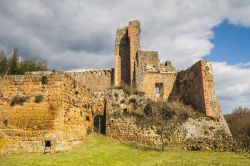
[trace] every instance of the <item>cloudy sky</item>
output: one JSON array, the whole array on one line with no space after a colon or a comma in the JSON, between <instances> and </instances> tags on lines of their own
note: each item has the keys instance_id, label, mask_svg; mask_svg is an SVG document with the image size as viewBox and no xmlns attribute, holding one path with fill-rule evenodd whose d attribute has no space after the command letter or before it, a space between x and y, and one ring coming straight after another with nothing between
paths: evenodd
<instances>
[{"instance_id":1,"label":"cloudy sky","mask_svg":"<svg viewBox=\"0 0 250 166\"><path fill-rule=\"evenodd\" d=\"M167 59L172 61L179 69L184 69L200 59L212 60L217 92L223 113L230 113L233 108L237 106L250 106L250 0L244 0L143 0L125 0L121 1L115 0L50 0L0 0L0 48L6 51L13 47L18 47L24 57L39 57L48 61L50 68L62 69L66 70L80 68L101 68L113 66L115 33L117 28L127 25L129 20L140 19L142 29L141 36L141 48L144 50L158 50L162 61Z\"/></svg>"}]
</instances>

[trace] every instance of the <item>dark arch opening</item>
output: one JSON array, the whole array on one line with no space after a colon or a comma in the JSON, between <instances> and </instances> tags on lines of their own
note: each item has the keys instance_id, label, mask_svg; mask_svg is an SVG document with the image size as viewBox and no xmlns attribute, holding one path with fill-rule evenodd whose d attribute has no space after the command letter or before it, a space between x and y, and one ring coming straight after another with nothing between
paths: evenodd
<instances>
[{"instance_id":1,"label":"dark arch opening","mask_svg":"<svg viewBox=\"0 0 250 166\"><path fill-rule=\"evenodd\" d=\"M97 115L94 117L94 131L102 134L105 134L106 128L105 116Z\"/></svg>"}]
</instances>

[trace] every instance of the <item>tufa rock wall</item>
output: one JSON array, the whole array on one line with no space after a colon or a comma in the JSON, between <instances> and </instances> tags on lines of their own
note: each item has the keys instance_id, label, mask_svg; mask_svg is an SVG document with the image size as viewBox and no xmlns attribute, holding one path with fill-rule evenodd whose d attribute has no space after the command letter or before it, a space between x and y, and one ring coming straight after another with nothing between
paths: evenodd
<instances>
[{"instance_id":1,"label":"tufa rock wall","mask_svg":"<svg viewBox=\"0 0 250 166\"><path fill-rule=\"evenodd\" d=\"M71 76L63 72L38 72L34 73L30 73L22 76L5 76L0 79L0 92L1 96L0 101L0 140L4 139L6 143L0 150L1 153L39 152L44 152L45 148L46 142L50 141L50 152L64 151L70 148L74 144L84 139L89 132L93 130L92 121L92 117L97 113L103 113L103 101L93 97L91 93Z\"/></svg>"},{"instance_id":2,"label":"tufa rock wall","mask_svg":"<svg viewBox=\"0 0 250 166\"><path fill-rule=\"evenodd\" d=\"M207 114L207 116L214 117L219 117L220 111L219 105L215 94L215 90L213 78L211 65L207 62L203 60L198 62L191 67L184 71L179 72L177 76L177 82L176 80L177 85L178 95L181 101L183 101L187 104L191 104L195 108L198 110Z\"/></svg>"},{"instance_id":3,"label":"tufa rock wall","mask_svg":"<svg viewBox=\"0 0 250 166\"><path fill-rule=\"evenodd\" d=\"M146 103L147 99L145 96L132 95L130 96L124 93L122 89L118 90L119 89L113 89L108 91L105 95L106 101L106 136L109 137L115 138L120 140L127 141L154 146L160 145L159 137L152 128L145 128L137 122L136 116L130 116L131 114L136 113L140 113Z\"/></svg>"},{"instance_id":4,"label":"tufa rock wall","mask_svg":"<svg viewBox=\"0 0 250 166\"><path fill-rule=\"evenodd\" d=\"M114 79L114 70L113 68L111 69L95 70L77 71L72 71L66 72L73 77L79 82L82 84L80 85L86 87L89 91L94 92L102 92L109 89L113 87Z\"/></svg>"},{"instance_id":5,"label":"tufa rock wall","mask_svg":"<svg viewBox=\"0 0 250 166\"><path fill-rule=\"evenodd\" d=\"M160 63L158 56L158 52L154 51L139 51L137 56L136 71L136 80L135 85L138 90L143 92L147 95L146 96L154 100L168 100L173 96L176 94L176 86L175 82L177 73L176 72L174 67L169 62L164 65Z\"/></svg>"},{"instance_id":6,"label":"tufa rock wall","mask_svg":"<svg viewBox=\"0 0 250 166\"><path fill-rule=\"evenodd\" d=\"M45 139L51 135L55 135L56 128L55 123L59 119L57 115L62 108L61 102L62 100L62 82L63 74L59 74L55 75L49 72L45 72L42 74L32 74L20 76L5 76L0 79L0 91L2 95L0 102L0 132L1 130L0 138L7 140L6 144L0 151L9 153L30 152L43 152L45 145Z\"/></svg>"},{"instance_id":7,"label":"tufa rock wall","mask_svg":"<svg viewBox=\"0 0 250 166\"><path fill-rule=\"evenodd\" d=\"M63 80L64 86L63 93L63 111L64 109L63 116L63 125L64 123L63 134L64 132L63 138L68 141L73 142L76 140L83 140L86 136L88 134L92 132L93 128L93 120L95 115L98 114L103 114L104 112L104 102L102 99L98 99L94 97L93 96L87 89L83 87L81 83L72 78L70 75L66 74Z\"/></svg>"}]
</instances>

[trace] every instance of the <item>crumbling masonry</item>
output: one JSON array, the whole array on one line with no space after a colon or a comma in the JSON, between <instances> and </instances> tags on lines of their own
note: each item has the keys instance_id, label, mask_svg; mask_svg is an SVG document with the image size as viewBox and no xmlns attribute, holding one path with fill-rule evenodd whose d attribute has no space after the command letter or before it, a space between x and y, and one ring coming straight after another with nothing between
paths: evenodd
<instances>
[{"instance_id":1,"label":"crumbling masonry","mask_svg":"<svg viewBox=\"0 0 250 166\"><path fill-rule=\"evenodd\" d=\"M125 84L136 88L140 91L145 93L145 97L154 100L179 100L191 106L210 117L216 118L221 117L221 113L215 92L212 70L210 63L203 60L196 63L191 67L178 73L169 60L162 64L159 62L158 52L154 51L142 51L140 48L140 25L139 21L131 21L128 26L117 30L115 42L115 64L114 68L101 70L85 70L62 72L45 72L27 73L22 76L4 76L0 78L0 152L55 152L64 151L68 149L73 145L83 140L86 136L94 130L94 124L100 132L105 133L110 136L116 132L112 125L112 121L105 121L112 118L108 116L111 107L107 106L109 102L105 95L97 95ZM125 131L130 132L130 127Z\"/></svg>"}]
</instances>

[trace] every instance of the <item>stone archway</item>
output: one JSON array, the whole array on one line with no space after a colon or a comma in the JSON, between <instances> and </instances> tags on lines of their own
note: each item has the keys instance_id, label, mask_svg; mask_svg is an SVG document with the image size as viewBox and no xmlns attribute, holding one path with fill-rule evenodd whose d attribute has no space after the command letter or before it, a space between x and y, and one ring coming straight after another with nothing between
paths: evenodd
<instances>
[{"instance_id":1,"label":"stone archway","mask_svg":"<svg viewBox=\"0 0 250 166\"><path fill-rule=\"evenodd\" d=\"M94 131L99 133L104 134L106 133L106 120L105 116L100 115L96 115L94 118Z\"/></svg>"}]
</instances>

